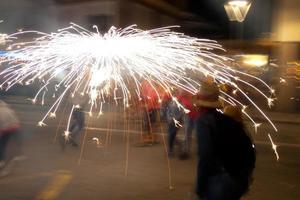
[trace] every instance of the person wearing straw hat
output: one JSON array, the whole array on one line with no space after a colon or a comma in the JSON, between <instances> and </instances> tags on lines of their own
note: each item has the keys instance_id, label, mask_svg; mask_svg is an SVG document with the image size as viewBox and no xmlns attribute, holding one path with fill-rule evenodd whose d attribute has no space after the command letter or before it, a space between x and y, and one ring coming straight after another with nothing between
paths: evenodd
<instances>
[{"instance_id":1,"label":"person wearing straw hat","mask_svg":"<svg viewBox=\"0 0 300 200\"><path fill-rule=\"evenodd\" d=\"M235 126L235 121L234 121L217 110L223 106L219 98L219 87L214 83L202 82L198 93L193 98L193 103L198 109L201 115L196 122L196 130L198 154L198 161L196 183L196 193L199 199L210 200L238 200L244 194L244 189L241 184L232 177L224 166L224 161L220 156L224 150L223 146L219 146L222 142L223 136L230 140L233 140L227 130L224 132L220 127L226 123Z\"/></svg>"}]
</instances>

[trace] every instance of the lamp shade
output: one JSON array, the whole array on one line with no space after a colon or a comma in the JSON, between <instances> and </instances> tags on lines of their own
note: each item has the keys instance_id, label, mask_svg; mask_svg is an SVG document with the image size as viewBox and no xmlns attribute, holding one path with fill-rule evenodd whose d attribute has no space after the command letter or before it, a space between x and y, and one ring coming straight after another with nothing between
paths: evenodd
<instances>
[{"instance_id":1,"label":"lamp shade","mask_svg":"<svg viewBox=\"0 0 300 200\"><path fill-rule=\"evenodd\" d=\"M232 1L227 1L224 5L225 10L228 17L230 21L234 21L243 22L251 6L251 2L250 2L246 0L230 0Z\"/></svg>"}]
</instances>

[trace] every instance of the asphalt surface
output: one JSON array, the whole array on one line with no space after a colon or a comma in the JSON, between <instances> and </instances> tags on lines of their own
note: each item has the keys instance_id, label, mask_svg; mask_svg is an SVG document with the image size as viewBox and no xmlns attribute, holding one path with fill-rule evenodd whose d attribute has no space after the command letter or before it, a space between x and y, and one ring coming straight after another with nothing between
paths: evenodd
<instances>
[{"instance_id":1,"label":"asphalt surface","mask_svg":"<svg viewBox=\"0 0 300 200\"><path fill-rule=\"evenodd\" d=\"M61 151L57 138L65 129L69 115L63 113L63 107L55 120L46 119L47 126L41 127L35 126L47 111L47 107L36 106L28 104L12 104L21 121L23 129L23 152L27 159L17 164L10 175L0 178L0 199L7 200L48 199L66 200L83 199L100 199L117 200L121 199L144 200L156 199L160 200L169 199L180 200L191 199L194 184L196 168L196 153L194 144L191 158L183 161L175 158L168 160L166 154L164 142L166 130L165 126L154 125L154 131L159 134L160 143L143 147L139 145L141 141L141 123L139 114L135 111L125 114L113 108L107 108L105 114L98 118L94 116L87 119L87 128L81 135L81 143L79 147L68 146L65 151ZM258 154L253 186L244 199L259 200L296 200L300 199L300 141L299 132L300 124L276 123L279 131L275 133L268 124L263 124L253 136L256 143ZM274 141L278 145L279 161L277 161L268 137L269 132L272 136ZM249 131L253 129L249 123Z\"/></svg>"}]
</instances>

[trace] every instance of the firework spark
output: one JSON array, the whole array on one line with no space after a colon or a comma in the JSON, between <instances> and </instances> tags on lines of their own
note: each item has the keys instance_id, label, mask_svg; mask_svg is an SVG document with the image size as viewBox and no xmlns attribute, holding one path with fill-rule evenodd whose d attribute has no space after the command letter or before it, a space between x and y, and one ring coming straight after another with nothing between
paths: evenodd
<instances>
[{"instance_id":1,"label":"firework spark","mask_svg":"<svg viewBox=\"0 0 300 200\"><path fill-rule=\"evenodd\" d=\"M56 33L48 34L35 31L20 32L7 36L11 41L26 34L35 34L39 36L34 41L26 42L16 42L8 47L9 51L5 54L6 62L12 66L1 72L5 79L0 86L8 89L17 84L29 85L36 80L42 81L43 85L32 100L34 103L50 87L52 83L56 82L54 87L57 92L62 87L64 92L58 96L52 110L54 114L62 99L69 91L73 97L75 93L89 96L92 109L104 101L103 94L113 93L115 99L120 98L116 95L120 91L124 105L128 106L134 90L140 99L141 97L140 87L142 79L146 79L156 91L155 85L159 85L169 92L172 85L194 93L198 90L189 77L187 70L199 71L217 78L222 76L213 74L217 71L211 67L218 68L223 71L226 66L223 62L229 59L209 52L209 50L219 49L223 50L221 46L214 41L197 39L183 34L170 31L169 27L143 31L131 26L124 29L117 29L113 26L106 34L101 35L95 26L96 32L90 32L73 23L70 27L63 29Z\"/></svg>"},{"instance_id":2,"label":"firework spark","mask_svg":"<svg viewBox=\"0 0 300 200\"><path fill-rule=\"evenodd\" d=\"M39 124L43 126L47 117L55 117L63 98L67 96L75 97L78 93L80 97L89 96L90 116L93 110L97 110L100 116L102 112L102 105L105 101L106 96L112 96L117 104L120 98L124 107L128 107L135 94L140 99L144 98L140 90L141 83L144 79L153 87L160 101L162 95L158 92L157 85L172 96L172 88L179 88L191 93L195 94L199 86L199 80L209 77L216 82L233 88L233 92L223 92L222 100L230 104L241 104L244 108L244 104L237 100L235 96L239 93L262 114L277 131L273 123L246 93L241 89L240 85L251 87L263 97L270 106L275 98L271 98L274 92L266 83L256 77L231 68L228 63L233 61L227 57L213 53L213 51L226 51L215 41L195 38L170 30L177 26L159 28L150 30L141 30L133 25L123 29L111 27L107 33L101 34L95 25L93 31L89 31L78 25L72 23L69 27L62 29L57 32L49 34L36 31L22 31L6 36L7 41L11 42L5 54L5 60L0 62L10 66L0 73L4 80L0 85L7 90L18 83L28 85L38 81L43 84L31 102L36 102L40 97L42 104L50 87L54 88L54 94L51 94L56 100ZM253 79L269 90L269 94L266 94L245 79ZM34 40L24 42L19 39L27 35L36 35ZM250 118L256 129L258 124L243 110L246 116ZM189 111L183 108L186 113Z\"/></svg>"},{"instance_id":3,"label":"firework spark","mask_svg":"<svg viewBox=\"0 0 300 200\"><path fill-rule=\"evenodd\" d=\"M272 149L274 150L277 160L278 162L279 160L279 155L277 151L277 145L274 143L270 134L268 134L269 139L272 145Z\"/></svg>"}]
</instances>

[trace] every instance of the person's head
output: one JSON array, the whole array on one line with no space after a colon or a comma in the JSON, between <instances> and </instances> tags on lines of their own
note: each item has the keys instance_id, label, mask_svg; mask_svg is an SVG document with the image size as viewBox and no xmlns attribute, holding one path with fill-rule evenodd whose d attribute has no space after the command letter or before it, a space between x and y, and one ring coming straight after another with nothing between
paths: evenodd
<instances>
[{"instance_id":1,"label":"person's head","mask_svg":"<svg viewBox=\"0 0 300 200\"><path fill-rule=\"evenodd\" d=\"M193 98L193 103L196 107L201 108L206 108L210 109L217 108L221 108L222 106L222 105L219 99L219 91L218 86L214 83L212 83L202 82L198 92L197 93Z\"/></svg>"},{"instance_id":2,"label":"person's head","mask_svg":"<svg viewBox=\"0 0 300 200\"><path fill-rule=\"evenodd\" d=\"M242 113L242 111L240 107L239 106L235 106L229 105L225 107L224 110L224 114L230 117L239 122L243 122Z\"/></svg>"}]
</instances>

